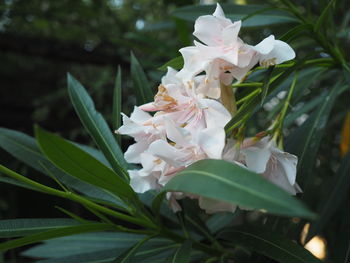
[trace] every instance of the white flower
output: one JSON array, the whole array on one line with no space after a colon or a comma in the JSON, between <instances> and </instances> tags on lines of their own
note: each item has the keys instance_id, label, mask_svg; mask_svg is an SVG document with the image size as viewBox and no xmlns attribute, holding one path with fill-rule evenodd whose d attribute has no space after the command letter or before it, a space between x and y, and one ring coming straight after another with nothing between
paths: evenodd
<instances>
[{"instance_id":1,"label":"white flower","mask_svg":"<svg viewBox=\"0 0 350 263\"><path fill-rule=\"evenodd\" d=\"M214 98L220 98L220 81L229 86L233 79L241 80L246 75L249 70L255 66L258 62L263 66L275 65L294 58L295 54L292 48L287 44L281 41L277 40L271 35L256 46L251 46L243 42L238 36L241 25L241 21L233 22L226 18L219 4L218 3L215 12L211 15L202 16L197 19L195 23L195 30L193 34L204 44L194 41L195 46L187 47L179 49L184 59L184 68L178 73L179 77L186 79L191 79L202 71L206 71L206 84L210 87L205 95Z\"/></svg>"},{"instance_id":2,"label":"white flower","mask_svg":"<svg viewBox=\"0 0 350 263\"><path fill-rule=\"evenodd\" d=\"M177 71L169 67L167 74L162 80L162 83L159 87L158 92L153 102L140 106L140 108L146 111L159 111L155 114L155 118L168 118L172 120L181 127L185 127L187 130L194 131L200 129L218 127L223 128L231 118L231 114L227 110L221 103L215 100L205 98L201 91L206 89L202 77L198 77L193 80L189 80L184 82L176 76Z\"/></svg>"},{"instance_id":3,"label":"white flower","mask_svg":"<svg viewBox=\"0 0 350 263\"><path fill-rule=\"evenodd\" d=\"M244 156L244 160L246 167L250 170L260 174L267 179L293 195L302 191L296 182L297 157L291 154L284 152L276 147L276 142L268 137L265 137L260 140L252 139L246 139L239 153Z\"/></svg>"}]
</instances>

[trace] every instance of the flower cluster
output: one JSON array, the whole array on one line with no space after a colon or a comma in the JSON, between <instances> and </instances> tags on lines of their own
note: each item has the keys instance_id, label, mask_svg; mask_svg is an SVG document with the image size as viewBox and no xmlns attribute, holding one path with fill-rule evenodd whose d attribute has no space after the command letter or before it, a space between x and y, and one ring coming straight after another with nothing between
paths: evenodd
<instances>
[{"instance_id":1,"label":"flower cluster","mask_svg":"<svg viewBox=\"0 0 350 263\"><path fill-rule=\"evenodd\" d=\"M278 149L273 141L268 137L257 137L246 139L239 145L235 140L226 138L224 127L232 117L231 112L227 110L223 103L224 98L220 87L230 85L234 79L239 81L258 63L263 66L275 65L294 58L295 54L293 50L289 45L270 36L255 46L244 43L238 36L242 21L233 22L226 18L219 4L213 14L199 17L196 21L194 35L200 42L195 41L193 46L180 49L184 62L184 67L178 72L170 67L163 78L153 101L135 108L130 117L123 115L123 124L117 132L134 138L135 144L131 145L125 153L125 159L130 163L141 164L142 169L129 171L131 185L136 192L142 193L152 189L160 189L180 171L196 161L209 158L214 159L222 159L239 164L259 174L293 194L299 191L298 187L295 182L297 158ZM211 213L221 211L234 211L236 206L197 196L188 196L192 198L198 198L200 207ZM184 197L185 193L168 193L167 197L174 211L181 209L176 200Z\"/></svg>"}]
</instances>

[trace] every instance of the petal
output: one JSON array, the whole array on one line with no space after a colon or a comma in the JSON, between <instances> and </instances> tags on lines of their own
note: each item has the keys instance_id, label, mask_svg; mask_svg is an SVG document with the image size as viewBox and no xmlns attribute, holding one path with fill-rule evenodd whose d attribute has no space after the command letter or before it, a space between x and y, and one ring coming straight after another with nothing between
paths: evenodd
<instances>
[{"instance_id":1,"label":"petal","mask_svg":"<svg viewBox=\"0 0 350 263\"><path fill-rule=\"evenodd\" d=\"M130 178L130 184L134 191L138 193L143 193L149 190L158 188L156 182L156 178L143 172L142 170L128 170Z\"/></svg>"},{"instance_id":2,"label":"petal","mask_svg":"<svg viewBox=\"0 0 350 263\"><path fill-rule=\"evenodd\" d=\"M188 137L191 135L186 130L175 126L175 123L171 120L166 118L164 121L167 135L167 138L174 142L176 143L174 144L184 147L189 146L189 141Z\"/></svg>"},{"instance_id":3,"label":"petal","mask_svg":"<svg viewBox=\"0 0 350 263\"><path fill-rule=\"evenodd\" d=\"M161 81L163 85L172 84L176 83L177 84L181 84L181 82L176 76L176 75L178 72L178 71L170 67L167 67L167 71L166 75L162 77Z\"/></svg>"},{"instance_id":4,"label":"petal","mask_svg":"<svg viewBox=\"0 0 350 263\"><path fill-rule=\"evenodd\" d=\"M213 16L220 18L226 18L222 8L220 4L218 3L217 2L216 8L213 14Z\"/></svg>"},{"instance_id":5,"label":"petal","mask_svg":"<svg viewBox=\"0 0 350 263\"><path fill-rule=\"evenodd\" d=\"M193 35L199 39L202 42L208 45L209 46L218 46L223 44L222 33L224 26L221 22L221 20L214 16L210 15L204 15L206 16L201 16L197 19L195 23Z\"/></svg>"},{"instance_id":6,"label":"petal","mask_svg":"<svg viewBox=\"0 0 350 263\"><path fill-rule=\"evenodd\" d=\"M150 113L145 112L139 108L135 106L133 111L130 117L131 120L137 123L142 123L148 120L153 117L149 114Z\"/></svg>"},{"instance_id":7,"label":"petal","mask_svg":"<svg viewBox=\"0 0 350 263\"><path fill-rule=\"evenodd\" d=\"M240 30L241 26L241 21L237 21L232 24L224 28L222 34L223 41L224 45L230 45L237 44L238 34Z\"/></svg>"},{"instance_id":8,"label":"petal","mask_svg":"<svg viewBox=\"0 0 350 263\"><path fill-rule=\"evenodd\" d=\"M273 35L271 35L253 48L260 53L260 58L259 60L261 65L266 66L268 66L282 63L285 61L287 61L295 58L295 53L293 49L286 43L277 39L276 41Z\"/></svg>"},{"instance_id":9,"label":"petal","mask_svg":"<svg viewBox=\"0 0 350 263\"><path fill-rule=\"evenodd\" d=\"M129 146L127 150L124 155L126 161L130 163L141 163L141 160L140 156L147 148L149 144L148 144L146 140L142 140L138 142Z\"/></svg>"},{"instance_id":10,"label":"petal","mask_svg":"<svg viewBox=\"0 0 350 263\"><path fill-rule=\"evenodd\" d=\"M231 115L228 111L220 102L210 99L203 99L201 100L200 101L201 105L204 109L203 111L205 115L205 117L206 123L208 128L212 128L217 127L224 128L226 124L230 121L231 117Z\"/></svg>"},{"instance_id":11,"label":"petal","mask_svg":"<svg viewBox=\"0 0 350 263\"><path fill-rule=\"evenodd\" d=\"M222 154L225 144L225 132L223 128L209 128L199 131L197 136L196 141L198 145L205 153L209 158L217 159L221 159L222 158Z\"/></svg>"},{"instance_id":12,"label":"petal","mask_svg":"<svg viewBox=\"0 0 350 263\"><path fill-rule=\"evenodd\" d=\"M148 151L151 154L163 160L167 163L175 167L179 167L184 166L184 162L182 160L186 158L186 155L179 150L172 146L168 143L162 140L157 140L150 145Z\"/></svg>"},{"instance_id":13,"label":"petal","mask_svg":"<svg viewBox=\"0 0 350 263\"><path fill-rule=\"evenodd\" d=\"M261 54L265 55L269 53L273 50L274 46L275 38L273 35L270 35L270 36L261 41L260 43L253 47L253 48Z\"/></svg>"},{"instance_id":14,"label":"petal","mask_svg":"<svg viewBox=\"0 0 350 263\"><path fill-rule=\"evenodd\" d=\"M270 151L267 147L262 148L254 147L256 146L252 146L244 149L241 149L241 153L244 155L247 168L252 171L258 173L262 173L266 170L266 166L271 156L271 152Z\"/></svg>"},{"instance_id":15,"label":"petal","mask_svg":"<svg viewBox=\"0 0 350 263\"><path fill-rule=\"evenodd\" d=\"M203 71L205 67L208 62L208 60L202 56L201 52L199 51L198 47L193 46L191 47L186 47L179 50L179 51L182 55L184 60L184 67L177 73L177 77L182 79L186 81L186 80L190 80L196 75L202 71Z\"/></svg>"}]
</instances>

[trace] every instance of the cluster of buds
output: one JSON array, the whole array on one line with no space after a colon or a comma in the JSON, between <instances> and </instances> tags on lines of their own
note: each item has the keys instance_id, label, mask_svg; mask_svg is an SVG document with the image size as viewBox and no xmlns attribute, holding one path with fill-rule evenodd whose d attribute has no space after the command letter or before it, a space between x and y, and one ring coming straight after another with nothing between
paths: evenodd
<instances>
[{"instance_id":1,"label":"cluster of buds","mask_svg":"<svg viewBox=\"0 0 350 263\"><path fill-rule=\"evenodd\" d=\"M233 101L233 97L229 98L222 87L228 87L232 90L230 86L234 80L242 80L251 69L258 63L263 66L275 65L294 58L295 54L293 50L289 45L270 36L254 46L244 43L238 36L242 21L233 22L226 18L219 4L213 14L199 17L195 23L195 30L193 34L200 42L195 41L193 46L180 49L184 62L184 67L179 71L169 68L160 85L154 101L135 108L130 117L123 114L123 124L116 132L134 137L135 143L131 145L125 153L125 159L130 163L141 164L142 168L138 170L129 170L130 184L136 192L143 193L152 189L160 189L180 171L196 161L203 159L221 159L238 164L261 175L292 194L296 194L300 190L295 181L296 173L297 157L284 152L277 147L275 141L268 136L259 136L245 139L239 143L233 139L226 138L224 126L230 121L234 112L226 102L228 98ZM237 208L234 205L220 202L199 196L193 196L183 193L168 193L167 197L173 210L177 211L181 209L176 200L185 197L198 198L200 207L210 213L222 211L233 211Z\"/></svg>"}]
</instances>

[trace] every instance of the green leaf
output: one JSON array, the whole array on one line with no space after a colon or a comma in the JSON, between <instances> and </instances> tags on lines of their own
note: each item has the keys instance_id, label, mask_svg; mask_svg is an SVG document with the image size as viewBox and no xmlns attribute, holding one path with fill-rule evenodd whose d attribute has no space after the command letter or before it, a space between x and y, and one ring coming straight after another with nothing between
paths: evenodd
<instances>
[{"instance_id":1,"label":"green leaf","mask_svg":"<svg viewBox=\"0 0 350 263\"><path fill-rule=\"evenodd\" d=\"M315 235L321 232L324 227L329 221L340 205L344 200L349 191L350 187L350 151L344 158L335 176L334 175L334 180L331 187L329 187L329 193L325 195L324 200L319 201L322 205L318 212L319 216L318 220L312 223L305 242L306 243Z\"/></svg>"},{"instance_id":2,"label":"green leaf","mask_svg":"<svg viewBox=\"0 0 350 263\"><path fill-rule=\"evenodd\" d=\"M164 191L162 192L161 192L156 196L152 202L152 209L155 215L158 215L160 213L160 209L163 203L164 203L164 199L166 195L166 192Z\"/></svg>"},{"instance_id":3,"label":"green leaf","mask_svg":"<svg viewBox=\"0 0 350 263\"><path fill-rule=\"evenodd\" d=\"M264 231L260 229L255 229L251 227L241 227L223 232L220 236L222 238L231 241L233 245L238 245L257 252L275 260L281 263L321 263L321 261L315 257L308 251L294 242L283 237L270 231Z\"/></svg>"},{"instance_id":4,"label":"green leaf","mask_svg":"<svg viewBox=\"0 0 350 263\"><path fill-rule=\"evenodd\" d=\"M167 71L168 66L169 67L173 68L177 70L179 70L183 67L184 63L183 57L182 56L178 56L178 57L172 59L160 67L158 69L162 71Z\"/></svg>"},{"instance_id":5,"label":"green leaf","mask_svg":"<svg viewBox=\"0 0 350 263\"><path fill-rule=\"evenodd\" d=\"M318 149L326 126L328 118L341 87L339 81L330 91L321 105L298 129L287 138L286 143L286 147L287 151L298 156L298 182L304 190L305 194L307 192L306 186L312 181L314 175L312 171L314 167Z\"/></svg>"},{"instance_id":6,"label":"green leaf","mask_svg":"<svg viewBox=\"0 0 350 263\"><path fill-rule=\"evenodd\" d=\"M55 135L41 129L40 127L36 126L35 131L38 143L43 152L48 158L52 162L59 168L66 173L90 184L94 185L112 193L121 198L131 199L135 197L135 194L129 185L123 179L119 177L109 168L73 144Z\"/></svg>"},{"instance_id":7,"label":"green leaf","mask_svg":"<svg viewBox=\"0 0 350 263\"><path fill-rule=\"evenodd\" d=\"M56 229L64 227L77 225L80 223L75 220L66 218L59 218L45 219L39 218L41 219L18 219L0 220L0 238L6 238L24 236L53 229Z\"/></svg>"},{"instance_id":8,"label":"green leaf","mask_svg":"<svg viewBox=\"0 0 350 263\"><path fill-rule=\"evenodd\" d=\"M323 93L310 101L306 103L299 109L287 115L284 122L284 127L288 127L289 126L299 117L303 114L308 112L312 110L316 107L322 102L324 101L327 94L325 91L324 93Z\"/></svg>"},{"instance_id":9,"label":"green leaf","mask_svg":"<svg viewBox=\"0 0 350 263\"><path fill-rule=\"evenodd\" d=\"M44 172L42 165L43 165L60 181L64 184L92 198L111 202L120 206L124 206L120 199L109 193L107 193L101 189L86 183L62 172L62 171L54 166L41 152L34 139L26 134L16 131L4 128L0 128L0 147L2 148L16 158L22 161L26 164L40 172ZM102 162L103 162L104 158L99 151L93 148L78 144L78 146ZM0 178L2 182L10 183L22 187L31 188L25 184L9 178Z\"/></svg>"},{"instance_id":10,"label":"green leaf","mask_svg":"<svg viewBox=\"0 0 350 263\"><path fill-rule=\"evenodd\" d=\"M278 39L285 42L290 42L294 39L298 37L301 33L305 31L313 29L312 28L312 24L301 24L294 27L288 31Z\"/></svg>"},{"instance_id":11,"label":"green leaf","mask_svg":"<svg viewBox=\"0 0 350 263\"><path fill-rule=\"evenodd\" d=\"M173 258L172 257L171 263L189 263L190 261L192 245L192 243L190 240L186 240L175 252Z\"/></svg>"},{"instance_id":12,"label":"green leaf","mask_svg":"<svg viewBox=\"0 0 350 263\"><path fill-rule=\"evenodd\" d=\"M308 218L314 218L315 214L308 210L302 203L280 188L266 180L261 176L235 164L220 160L212 160L211 159L198 161L179 173L166 184L165 189L169 191L176 191L196 194L213 199L254 209L261 209L274 214L289 216L296 216Z\"/></svg>"},{"instance_id":13,"label":"green leaf","mask_svg":"<svg viewBox=\"0 0 350 263\"><path fill-rule=\"evenodd\" d=\"M132 52L131 53L131 75L133 82L133 87L137 97L137 104L139 105L147 103L153 101L153 94L146 76L139 62Z\"/></svg>"},{"instance_id":14,"label":"green leaf","mask_svg":"<svg viewBox=\"0 0 350 263\"><path fill-rule=\"evenodd\" d=\"M322 27L330 13L333 5L335 4L336 0L332 0L330 1L329 1L326 7L322 12L317 21L315 25L314 30L316 32L320 31L321 26Z\"/></svg>"},{"instance_id":15,"label":"green leaf","mask_svg":"<svg viewBox=\"0 0 350 263\"><path fill-rule=\"evenodd\" d=\"M270 6L258 5L243 5L225 4L221 4L222 7L225 13L226 17L234 21L243 20L243 27L257 27L276 24L289 23L294 23L298 21L286 12L279 10L271 10ZM176 17L182 19L193 22L200 16L205 15L210 15L214 12L216 5L203 5L199 6L187 6L179 8L172 12L171 15Z\"/></svg>"},{"instance_id":16,"label":"green leaf","mask_svg":"<svg viewBox=\"0 0 350 263\"><path fill-rule=\"evenodd\" d=\"M141 246L146 242L154 236L148 236L140 241L132 247L130 248L121 255L116 258L112 263L131 263L134 258L136 253Z\"/></svg>"},{"instance_id":17,"label":"green leaf","mask_svg":"<svg viewBox=\"0 0 350 263\"><path fill-rule=\"evenodd\" d=\"M112 133L106 122L100 113L96 111L94 104L92 100L83 86L75 79L68 73L68 91L73 105L80 119L84 126L103 153L115 171L123 178L128 180L128 175L125 169L127 169L127 164L123 156L123 154Z\"/></svg>"},{"instance_id":18,"label":"green leaf","mask_svg":"<svg viewBox=\"0 0 350 263\"><path fill-rule=\"evenodd\" d=\"M64 227L34 234L21 238L4 242L0 244L0 251L5 251L14 248L19 247L30 244L53 238L81 233L100 231L112 230L116 227L110 224L94 223L89 224L80 224L80 225Z\"/></svg>"},{"instance_id":19,"label":"green leaf","mask_svg":"<svg viewBox=\"0 0 350 263\"><path fill-rule=\"evenodd\" d=\"M145 237L144 235L116 232L100 232L96 233L90 233L66 236L45 241L44 243L28 249L21 254L28 257L47 258L66 257L78 254L82 254L90 252L97 252L101 250L112 249L119 250L123 253L127 247L132 246ZM157 245L161 244L161 240L158 239L153 243Z\"/></svg>"},{"instance_id":20,"label":"green leaf","mask_svg":"<svg viewBox=\"0 0 350 263\"><path fill-rule=\"evenodd\" d=\"M122 249L118 249L114 248L115 249L104 249L96 251L83 253L79 254L76 254L68 256L60 256L56 258L52 258L44 260L37 261L37 263L76 263L80 262L87 263L109 263L123 251Z\"/></svg>"},{"instance_id":21,"label":"green leaf","mask_svg":"<svg viewBox=\"0 0 350 263\"><path fill-rule=\"evenodd\" d=\"M112 113L113 129L116 130L121 126L121 118L122 98L122 90L121 77L122 79L121 72L121 68L122 67L118 66L118 70L115 82L115 85L113 97L113 109ZM121 145L120 135L116 134L116 137L119 145Z\"/></svg>"},{"instance_id":22,"label":"green leaf","mask_svg":"<svg viewBox=\"0 0 350 263\"><path fill-rule=\"evenodd\" d=\"M238 208L234 213L228 212L217 213L213 215L207 220L206 224L209 230L214 233L225 227L229 224L236 218L238 214L241 214L240 210Z\"/></svg>"},{"instance_id":23,"label":"green leaf","mask_svg":"<svg viewBox=\"0 0 350 263\"><path fill-rule=\"evenodd\" d=\"M269 87L271 78L274 68L274 66L270 66L267 70L265 74L266 74L263 82L262 91L261 101L261 105L263 105L268 92Z\"/></svg>"}]
</instances>

